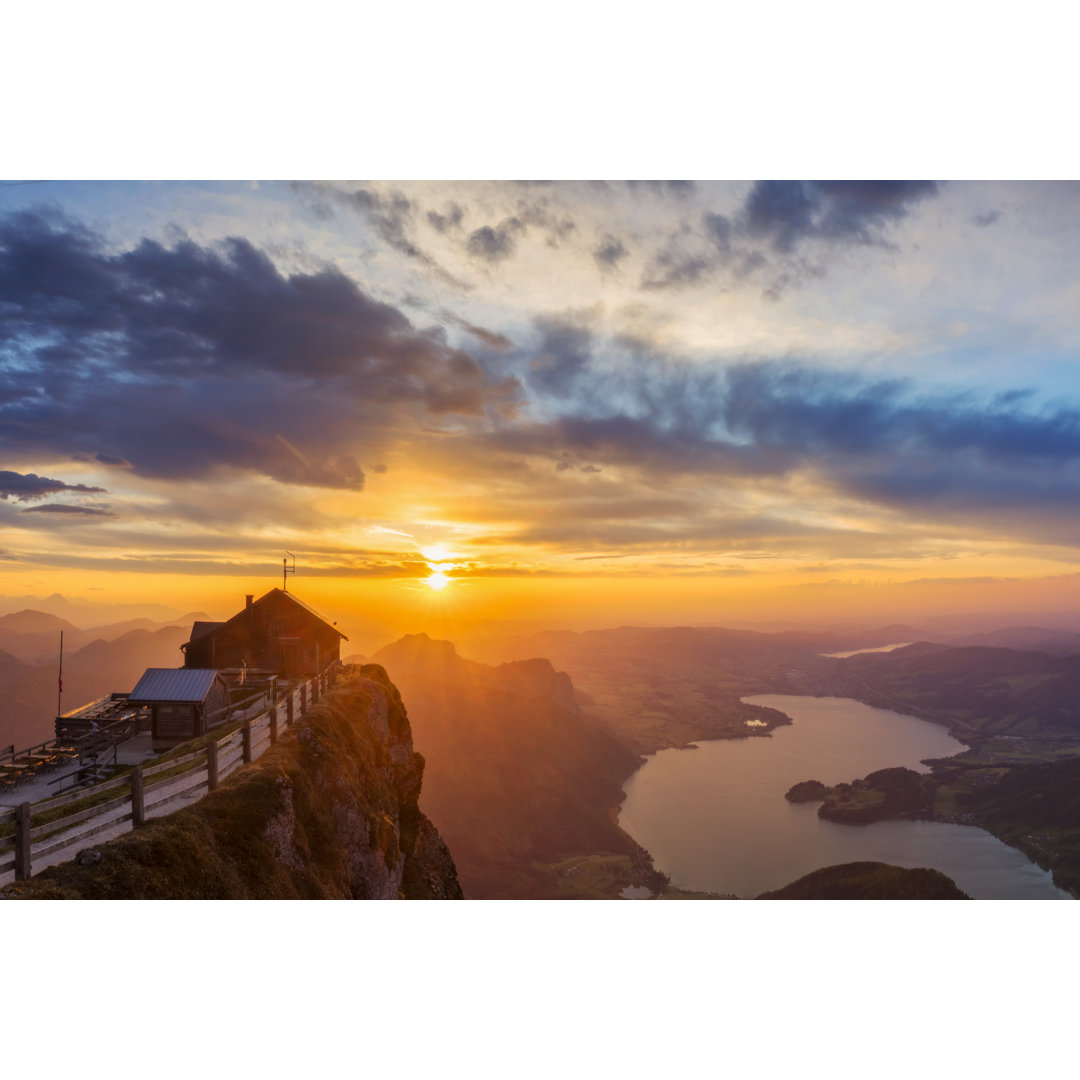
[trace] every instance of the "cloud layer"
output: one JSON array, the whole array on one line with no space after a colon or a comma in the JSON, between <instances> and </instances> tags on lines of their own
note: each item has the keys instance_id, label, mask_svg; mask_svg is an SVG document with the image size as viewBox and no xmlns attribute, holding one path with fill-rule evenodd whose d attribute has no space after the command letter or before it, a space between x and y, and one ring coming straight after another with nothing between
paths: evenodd
<instances>
[{"instance_id":1,"label":"cloud layer","mask_svg":"<svg viewBox=\"0 0 1080 1080\"><path fill-rule=\"evenodd\" d=\"M284 275L264 252L242 237L209 247L184 239L169 247L147 238L130 250L112 253L102 238L71 218L38 210L0 218L0 362L3 366L0 448L9 455L56 454L104 463L128 463L139 476L197 477L224 466L257 472L288 483L361 488L365 477L355 455L371 433L406 415L429 424L513 410L519 386L465 351L449 345L441 329L419 330L399 309L377 301L331 265L313 273Z\"/></svg>"},{"instance_id":2,"label":"cloud layer","mask_svg":"<svg viewBox=\"0 0 1080 1080\"><path fill-rule=\"evenodd\" d=\"M467 572L530 572L530 559L650 557L732 576L781 557L821 571L834 558L856 566L893 558L962 559L967 540L1074 548L1080 491L1080 413L1073 397L1028 391L1024 362L997 359L1016 391L985 390L978 350L966 336L995 298L952 295L929 255L908 275L911 252L934 242L946 201L973 264L1021 219L1017 205L986 191L966 202L930 182L762 182L727 186L681 183L448 185L293 185L278 196L295 211L313 245L206 230L169 229L120 244L57 210L29 208L0 218L0 452L0 524L22 538L55 528L90 545L102 534L147 560L167 528L175 566L248 565L241 546L282 526L314 534L443 538L448 531L484 557ZM891 305L890 283L910 275L904 319L876 338L893 351L860 350L855 304L864 275L885 264L903 270L870 296L868 321ZM908 361L911 340L948 364L955 350L968 349L967 392L931 382ZM415 577L426 564L408 552L350 563L335 556L325 573ZM834 332L842 347L780 346L768 331L802 302L805 325ZM1066 330L1077 283L1048 273L1038 299ZM941 303L940 326L923 313ZM81 463L70 483L63 462ZM850 292L829 291L843 277Z\"/></svg>"}]
</instances>

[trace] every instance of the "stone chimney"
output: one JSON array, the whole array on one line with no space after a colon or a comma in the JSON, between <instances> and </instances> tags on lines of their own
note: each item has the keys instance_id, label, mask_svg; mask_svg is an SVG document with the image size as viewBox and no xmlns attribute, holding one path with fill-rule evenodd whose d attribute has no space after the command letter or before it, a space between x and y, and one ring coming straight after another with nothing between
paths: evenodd
<instances>
[{"instance_id":1,"label":"stone chimney","mask_svg":"<svg viewBox=\"0 0 1080 1080\"><path fill-rule=\"evenodd\" d=\"M246 594L245 599L246 603L245 608L250 609L253 605L253 594Z\"/></svg>"}]
</instances>

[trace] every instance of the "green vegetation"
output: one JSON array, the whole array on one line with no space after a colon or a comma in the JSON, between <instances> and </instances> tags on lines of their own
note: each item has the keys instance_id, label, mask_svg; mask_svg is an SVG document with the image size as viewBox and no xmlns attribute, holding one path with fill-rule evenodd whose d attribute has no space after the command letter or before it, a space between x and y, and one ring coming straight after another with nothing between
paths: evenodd
<instances>
[{"instance_id":1,"label":"green vegetation","mask_svg":"<svg viewBox=\"0 0 1080 1080\"><path fill-rule=\"evenodd\" d=\"M778 890L767 892L756 898L763 900L963 900L971 898L959 889L950 878L936 870L924 868L906 869L878 862L855 862L819 869Z\"/></svg>"},{"instance_id":2,"label":"green vegetation","mask_svg":"<svg viewBox=\"0 0 1080 1080\"><path fill-rule=\"evenodd\" d=\"M784 796L787 800L794 803L821 801L826 797L830 789L820 781L814 780L808 780L793 785Z\"/></svg>"},{"instance_id":3,"label":"green vegetation","mask_svg":"<svg viewBox=\"0 0 1080 1080\"><path fill-rule=\"evenodd\" d=\"M818 816L824 819L845 824L865 824L888 819L929 817L933 799L933 789L924 776L906 768L896 767L877 771L862 779L836 785L826 790ZM787 793L789 798L795 789Z\"/></svg>"},{"instance_id":4,"label":"green vegetation","mask_svg":"<svg viewBox=\"0 0 1080 1080\"><path fill-rule=\"evenodd\" d=\"M966 791L954 790L951 796L966 820L979 825L1020 850L1040 866L1051 871L1056 885L1080 895L1080 758L1037 765L1021 766L989 773L980 782L972 784L973 776L965 777L970 785Z\"/></svg>"},{"instance_id":5,"label":"green vegetation","mask_svg":"<svg viewBox=\"0 0 1080 1080\"><path fill-rule=\"evenodd\" d=\"M628 854L600 853L589 855L575 856L551 863L538 862L533 864L536 870L546 878L553 877L557 886L552 899L617 899L626 884L635 877L634 861Z\"/></svg>"},{"instance_id":6,"label":"green vegetation","mask_svg":"<svg viewBox=\"0 0 1080 1080\"><path fill-rule=\"evenodd\" d=\"M417 898L461 898L451 855L417 805L424 760L413 752L407 719L398 696L382 669L372 666L321 699L303 720L253 764L233 774L203 800L100 847L101 861L85 866L72 862L46 870L29 881L6 887L7 897L41 899L293 899L386 897Z\"/></svg>"}]
</instances>

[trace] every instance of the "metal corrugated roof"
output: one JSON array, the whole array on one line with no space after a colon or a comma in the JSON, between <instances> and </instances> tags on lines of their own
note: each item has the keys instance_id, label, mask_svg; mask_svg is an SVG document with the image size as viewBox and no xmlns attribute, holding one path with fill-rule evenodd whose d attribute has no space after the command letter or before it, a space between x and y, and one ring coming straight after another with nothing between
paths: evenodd
<instances>
[{"instance_id":1,"label":"metal corrugated roof","mask_svg":"<svg viewBox=\"0 0 1080 1080\"><path fill-rule=\"evenodd\" d=\"M146 670L128 698L131 703L150 702L202 702L206 697L218 673L215 669L151 668Z\"/></svg>"}]
</instances>

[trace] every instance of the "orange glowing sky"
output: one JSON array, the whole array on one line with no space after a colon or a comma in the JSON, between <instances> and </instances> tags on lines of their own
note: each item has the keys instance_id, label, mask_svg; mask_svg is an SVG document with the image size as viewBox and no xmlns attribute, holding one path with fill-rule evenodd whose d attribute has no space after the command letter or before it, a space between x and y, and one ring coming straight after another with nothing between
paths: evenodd
<instances>
[{"instance_id":1,"label":"orange glowing sky","mask_svg":"<svg viewBox=\"0 0 1080 1080\"><path fill-rule=\"evenodd\" d=\"M76 183L0 188L0 446L0 592L10 597L59 593L87 600L148 600L227 615L243 593L278 584L283 551L297 553L297 592L373 634L492 619L565 626L641 621L712 623L758 619L914 619L934 613L1067 611L1079 599L1080 390L1074 373L1080 341L1080 187L1062 183L377 183L240 184Z\"/></svg>"}]
</instances>

